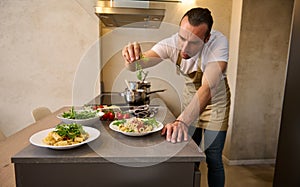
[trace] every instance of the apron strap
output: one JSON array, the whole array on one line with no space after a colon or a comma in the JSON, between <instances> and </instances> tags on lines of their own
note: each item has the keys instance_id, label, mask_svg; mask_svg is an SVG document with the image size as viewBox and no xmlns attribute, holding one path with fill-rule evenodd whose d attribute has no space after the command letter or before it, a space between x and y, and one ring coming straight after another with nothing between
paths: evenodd
<instances>
[{"instance_id":1,"label":"apron strap","mask_svg":"<svg viewBox=\"0 0 300 187\"><path fill-rule=\"evenodd\" d=\"M179 51L176 63L177 71L176 71L179 76L180 74L180 66L182 59L182 57L180 55L181 51Z\"/></svg>"}]
</instances>

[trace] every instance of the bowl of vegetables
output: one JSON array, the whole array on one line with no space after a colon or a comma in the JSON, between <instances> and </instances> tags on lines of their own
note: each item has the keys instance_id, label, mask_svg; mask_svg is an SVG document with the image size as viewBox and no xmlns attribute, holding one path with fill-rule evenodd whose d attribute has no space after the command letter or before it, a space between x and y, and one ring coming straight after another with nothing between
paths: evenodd
<instances>
[{"instance_id":1,"label":"bowl of vegetables","mask_svg":"<svg viewBox=\"0 0 300 187\"><path fill-rule=\"evenodd\" d=\"M57 115L57 119L58 118L64 123L68 124L75 123L83 125L91 125L97 123L104 114L103 112L95 110L87 110L81 109L83 110L75 110L73 106L69 111L61 113L62 114Z\"/></svg>"}]
</instances>

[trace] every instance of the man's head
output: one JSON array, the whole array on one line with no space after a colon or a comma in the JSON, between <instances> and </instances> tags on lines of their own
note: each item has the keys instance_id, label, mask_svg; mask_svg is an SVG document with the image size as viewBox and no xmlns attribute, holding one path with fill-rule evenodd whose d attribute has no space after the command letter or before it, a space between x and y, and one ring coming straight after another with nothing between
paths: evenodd
<instances>
[{"instance_id":1,"label":"man's head","mask_svg":"<svg viewBox=\"0 0 300 187\"><path fill-rule=\"evenodd\" d=\"M212 18L210 10L206 8L202 8L198 7L199 8L193 8L186 12L182 18L180 23L181 23L183 18L186 17L188 18L189 23L193 26L198 26L201 24L206 24L208 27L207 34L206 32L206 37L209 37L209 35L211 31L213 23L213 18Z\"/></svg>"},{"instance_id":2,"label":"man's head","mask_svg":"<svg viewBox=\"0 0 300 187\"><path fill-rule=\"evenodd\" d=\"M203 46L209 39L213 23L213 19L209 10L205 8L194 8L185 13L180 22L179 39L179 43L181 51L181 54L182 58L187 59L195 55L201 50Z\"/></svg>"}]
</instances>

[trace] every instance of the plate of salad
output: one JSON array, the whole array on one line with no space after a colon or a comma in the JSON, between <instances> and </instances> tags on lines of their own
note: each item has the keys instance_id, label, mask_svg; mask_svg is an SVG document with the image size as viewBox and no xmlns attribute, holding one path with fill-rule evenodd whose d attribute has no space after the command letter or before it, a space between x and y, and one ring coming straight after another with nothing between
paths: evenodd
<instances>
[{"instance_id":1,"label":"plate of salad","mask_svg":"<svg viewBox=\"0 0 300 187\"><path fill-rule=\"evenodd\" d=\"M143 136L152 133L160 131L164 126L161 122L158 121L154 118L140 118L134 117L132 118L126 119L116 120L110 123L109 127L114 131L130 136Z\"/></svg>"},{"instance_id":2,"label":"plate of salad","mask_svg":"<svg viewBox=\"0 0 300 187\"><path fill-rule=\"evenodd\" d=\"M101 116L105 115L104 114L103 112L95 110L75 110L74 107L71 107L71 109L69 111L61 113L62 114L57 115L57 119L58 117L62 122L67 124L76 123L83 125L90 125L94 124L99 121L100 121Z\"/></svg>"}]
</instances>

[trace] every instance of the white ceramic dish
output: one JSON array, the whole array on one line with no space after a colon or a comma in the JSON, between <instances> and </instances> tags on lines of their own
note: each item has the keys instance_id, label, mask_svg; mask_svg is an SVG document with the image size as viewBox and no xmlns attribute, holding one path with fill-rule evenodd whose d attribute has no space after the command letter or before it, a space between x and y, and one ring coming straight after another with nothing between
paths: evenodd
<instances>
[{"instance_id":1,"label":"white ceramic dish","mask_svg":"<svg viewBox=\"0 0 300 187\"><path fill-rule=\"evenodd\" d=\"M156 132L161 130L164 126L161 122L158 122L158 126L154 126L153 130L151 131L141 133L135 132L125 132L118 129L120 128L116 125L113 125L115 124L113 123L117 121L114 121L110 123L109 128L113 130L114 131L121 133L128 136L142 136L152 133Z\"/></svg>"},{"instance_id":2,"label":"white ceramic dish","mask_svg":"<svg viewBox=\"0 0 300 187\"><path fill-rule=\"evenodd\" d=\"M82 119L70 119L62 117L62 114L57 115L57 118L61 120L64 123L68 124L75 123L83 125L83 126L90 125L97 123L99 120L100 122L100 117L104 115L104 113L102 112L98 112L96 116L94 118Z\"/></svg>"},{"instance_id":3,"label":"white ceramic dish","mask_svg":"<svg viewBox=\"0 0 300 187\"><path fill-rule=\"evenodd\" d=\"M48 129L40 131L32 135L29 140L31 144L35 145L35 146L48 148L55 149L69 149L74 148L79 146L90 142L96 139L100 136L100 131L94 128L90 127L82 126L84 130L85 131L89 134L89 138L86 140L80 143L72 145L62 146L54 146L48 145L43 142L43 139L47 136L49 132L53 131L55 128Z\"/></svg>"}]
</instances>

